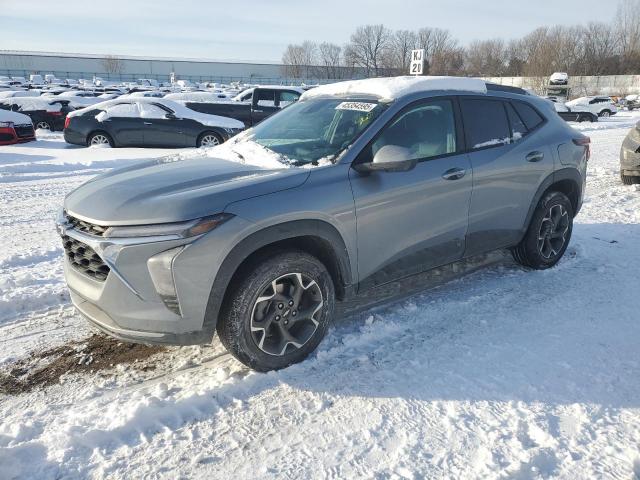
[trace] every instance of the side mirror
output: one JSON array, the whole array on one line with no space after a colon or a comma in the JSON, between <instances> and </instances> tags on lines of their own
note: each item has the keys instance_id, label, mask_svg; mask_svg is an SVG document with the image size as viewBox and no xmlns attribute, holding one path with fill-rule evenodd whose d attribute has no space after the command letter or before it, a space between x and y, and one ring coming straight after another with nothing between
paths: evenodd
<instances>
[{"instance_id":1,"label":"side mirror","mask_svg":"<svg viewBox=\"0 0 640 480\"><path fill-rule=\"evenodd\" d=\"M165 118L167 119L174 120L178 118L172 113L166 113Z\"/></svg>"},{"instance_id":2,"label":"side mirror","mask_svg":"<svg viewBox=\"0 0 640 480\"><path fill-rule=\"evenodd\" d=\"M368 173L376 171L397 172L402 172L412 170L417 164L417 159L412 157L411 152L407 148L395 145L385 145L377 151L372 161L354 165L353 168L360 173Z\"/></svg>"}]
</instances>

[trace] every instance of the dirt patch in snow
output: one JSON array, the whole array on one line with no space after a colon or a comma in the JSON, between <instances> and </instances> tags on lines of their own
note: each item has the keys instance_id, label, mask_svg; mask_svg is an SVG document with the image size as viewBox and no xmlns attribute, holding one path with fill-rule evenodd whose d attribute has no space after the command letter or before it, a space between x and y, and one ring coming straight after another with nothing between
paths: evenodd
<instances>
[{"instance_id":1,"label":"dirt patch in snow","mask_svg":"<svg viewBox=\"0 0 640 480\"><path fill-rule=\"evenodd\" d=\"M64 345L40 352L33 352L29 357L19 360L0 373L0 394L14 395L29 392L38 387L45 387L59 382L62 375L77 373L91 373L112 368L120 364L139 364L139 370L146 371L154 369L155 365L147 361L151 357L164 351L165 347L126 343L101 334L95 334L83 340L70 342Z\"/></svg>"}]
</instances>

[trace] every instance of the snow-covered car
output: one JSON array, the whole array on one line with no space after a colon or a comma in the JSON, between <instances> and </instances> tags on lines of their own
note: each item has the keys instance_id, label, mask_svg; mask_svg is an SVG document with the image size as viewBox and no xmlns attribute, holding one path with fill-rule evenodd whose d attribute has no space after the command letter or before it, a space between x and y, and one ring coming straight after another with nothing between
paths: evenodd
<instances>
[{"instance_id":1,"label":"snow-covered car","mask_svg":"<svg viewBox=\"0 0 640 480\"><path fill-rule=\"evenodd\" d=\"M222 100L229 100L226 94L222 93L214 92L185 92L183 93L171 93L164 96L166 99L175 101L180 102L199 102L203 103L212 102L218 102Z\"/></svg>"},{"instance_id":2,"label":"snow-covered car","mask_svg":"<svg viewBox=\"0 0 640 480\"><path fill-rule=\"evenodd\" d=\"M190 109L179 103L164 99L138 97L125 99L121 98L104 102L72 112L68 115L64 130L64 139L69 143L81 145L107 145L112 147L129 146L152 147L195 147L219 145L244 129L244 125L239 121L228 118L200 113Z\"/></svg>"},{"instance_id":3,"label":"snow-covered car","mask_svg":"<svg viewBox=\"0 0 640 480\"><path fill-rule=\"evenodd\" d=\"M556 72L551 75L549 80L549 84L554 85L567 85L568 83L569 78L567 73L563 72Z\"/></svg>"},{"instance_id":4,"label":"snow-covered car","mask_svg":"<svg viewBox=\"0 0 640 480\"><path fill-rule=\"evenodd\" d=\"M75 109L79 109L94 105L105 100L96 97L96 93L89 91L75 90L71 90L59 94L57 97L62 99L66 99L70 101L69 105Z\"/></svg>"},{"instance_id":5,"label":"snow-covered car","mask_svg":"<svg viewBox=\"0 0 640 480\"><path fill-rule=\"evenodd\" d=\"M592 112L600 117L608 118L609 117L616 114L618 111L616 104L609 96L588 96L586 97L582 97L566 102L566 105L573 110L580 110Z\"/></svg>"},{"instance_id":6,"label":"snow-covered car","mask_svg":"<svg viewBox=\"0 0 640 480\"><path fill-rule=\"evenodd\" d=\"M0 98L24 97L41 97L41 91L37 90L26 90L28 91L20 90L10 90L6 91L0 92Z\"/></svg>"},{"instance_id":7,"label":"snow-covered car","mask_svg":"<svg viewBox=\"0 0 640 480\"><path fill-rule=\"evenodd\" d=\"M573 108L576 110L570 108L564 103L553 100L551 100L558 115L566 121L582 122L586 121L591 122L598 122L598 116L592 112L582 109L578 106Z\"/></svg>"},{"instance_id":8,"label":"snow-covered car","mask_svg":"<svg viewBox=\"0 0 640 480\"><path fill-rule=\"evenodd\" d=\"M67 113L72 110L67 101L59 100L58 97L12 97L10 98L0 98L0 109L23 113L30 117L36 129L40 129L54 131L58 131L62 130Z\"/></svg>"},{"instance_id":9,"label":"snow-covered car","mask_svg":"<svg viewBox=\"0 0 640 480\"><path fill-rule=\"evenodd\" d=\"M27 142L35 139L33 124L29 116L16 112L4 110L0 109L0 145L9 145L11 144Z\"/></svg>"}]
</instances>

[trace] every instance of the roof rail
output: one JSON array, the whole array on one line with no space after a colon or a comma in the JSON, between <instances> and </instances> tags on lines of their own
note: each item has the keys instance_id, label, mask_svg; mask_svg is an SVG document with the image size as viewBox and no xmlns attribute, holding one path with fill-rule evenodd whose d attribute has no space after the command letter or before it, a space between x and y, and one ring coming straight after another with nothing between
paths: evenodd
<instances>
[{"instance_id":1,"label":"roof rail","mask_svg":"<svg viewBox=\"0 0 640 480\"><path fill-rule=\"evenodd\" d=\"M522 88L497 84L495 83L486 82L486 86L488 91L498 91L519 94L528 95L528 92Z\"/></svg>"}]
</instances>

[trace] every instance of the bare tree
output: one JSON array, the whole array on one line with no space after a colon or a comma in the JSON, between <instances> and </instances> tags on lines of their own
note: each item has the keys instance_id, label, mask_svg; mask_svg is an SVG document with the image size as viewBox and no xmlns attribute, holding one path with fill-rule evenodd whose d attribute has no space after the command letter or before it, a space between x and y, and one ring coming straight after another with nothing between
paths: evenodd
<instances>
[{"instance_id":1,"label":"bare tree","mask_svg":"<svg viewBox=\"0 0 640 480\"><path fill-rule=\"evenodd\" d=\"M124 62L119 58L113 55L107 55L100 61L104 69L105 73L112 74L119 74L123 73L124 69Z\"/></svg>"},{"instance_id":2,"label":"bare tree","mask_svg":"<svg viewBox=\"0 0 640 480\"><path fill-rule=\"evenodd\" d=\"M284 76L295 78L310 78L312 70L317 62L316 57L317 47L315 43L310 41L306 41L298 45L292 44L288 45L282 57L283 69Z\"/></svg>"},{"instance_id":3,"label":"bare tree","mask_svg":"<svg viewBox=\"0 0 640 480\"><path fill-rule=\"evenodd\" d=\"M475 76L502 76L506 72L508 64L507 51L505 43L502 39L492 39L488 40L475 41L470 44L466 50L465 55L465 70L467 74Z\"/></svg>"},{"instance_id":4,"label":"bare tree","mask_svg":"<svg viewBox=\"0 0 640 480\"><path fill-rule=\"evenodd\" d=\"M349 61L355 65L365 69L367 76L377 76L381 74L383 69L383 59L390 42L391 34L390 30L380 24L378 25L371 25L361 26L357 28L355 33L351 35L347 50Z\"/></svg>"},{"instance_id":5,"label":"bare tree","mask_svg":"<svg viewBox=\"0 0 640 480\"><path fill-rule=\"evenodd\" d=\"M617 32L621 56L625 66L625 70L636 74L640 63L640 0L620 0L615 19L615 27Z\"/></svg>"},{"instance_id":6,"label":"bare tree","mask_svg":"<svg viewBox=\"0 0 640 480\"><path fill-rule=\"evenodd\" d=\"M405 74L409 71L411 50L417 47L417 37L416 33L408 30L398 30L391 36L387 52L386 65L389 70L393 70L397 74Z\"/></svg>"},{"instance_id":7,"label":"bare tree","mask_svg":"<svg viewBox=\"0 0 640 480\"><path fill-rule=\"evenodd\" d=\"M317 76L327 79L337 79L341 78L342 48L338 45L326 42L322 42L318 47L319 69L321 74Z\"/></svg>"}]
</instances>

